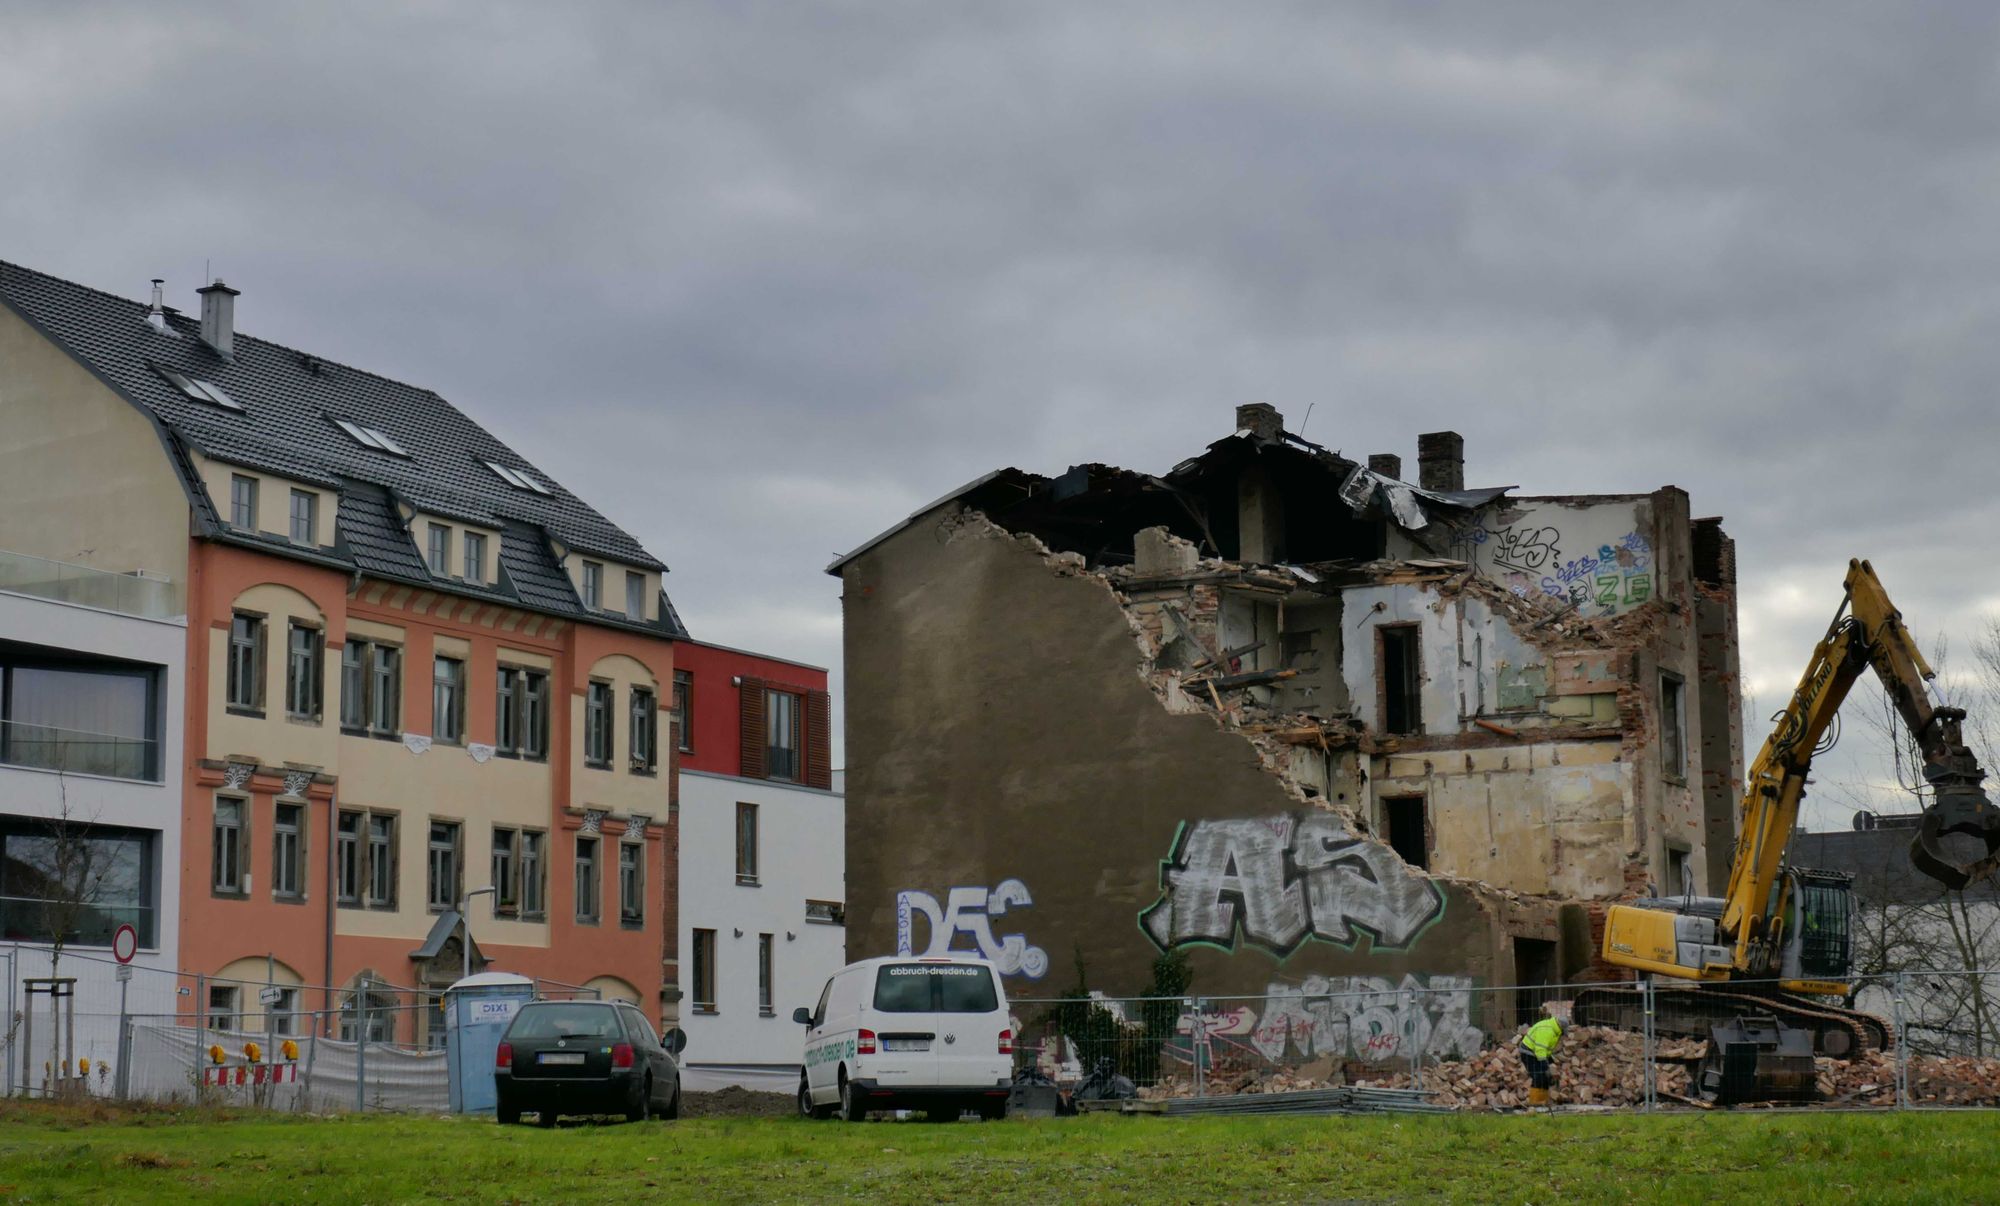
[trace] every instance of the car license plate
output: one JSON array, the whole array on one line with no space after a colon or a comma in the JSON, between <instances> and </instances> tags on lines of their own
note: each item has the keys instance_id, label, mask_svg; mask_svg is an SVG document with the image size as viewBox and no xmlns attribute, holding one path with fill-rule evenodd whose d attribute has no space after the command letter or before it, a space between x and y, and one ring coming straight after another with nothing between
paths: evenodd
<instances>
[{"instance_id":1,"label":"car license plate","mask_svg":"<svg viewBox=\"0 0 2000 1206\"><path fill-rule=\"evenodd\" d=\"M541 1053L538 1058L539 1063L545 1065L581 1065L586 1061L583 1053Z\"/></svg>"},{"instance_id":2,"label":"car license plate","mask_svg":"<svg viewBox=\"0 0 2000 1206\"><path fill-rule=\"evenodd\" d=\"M884 1051L901 1051L924 1052L930 1050L930 1040L926 1038L884 1038L883 1043Z\"/></svg>"}]
</instances>

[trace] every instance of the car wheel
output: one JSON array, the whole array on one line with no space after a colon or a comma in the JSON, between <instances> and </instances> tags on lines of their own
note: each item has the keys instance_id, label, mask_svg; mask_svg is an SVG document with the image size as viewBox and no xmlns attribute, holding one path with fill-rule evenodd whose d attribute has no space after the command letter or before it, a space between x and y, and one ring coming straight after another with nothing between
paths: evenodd
<instances>
[{"instance_id":1,"label":"car wheel","mask_svg":"<svg viewBox=\"0 0 2000 1206\"><path fill-rule=\"evenodd\" d=\"M672 1095L660 1116L668 1120L676 1120L680 1117L681 1109L681 1089L676 1085Z\"/></svg>"},{"instance_id":2,"label":"car wheel","mask_svg":"<svg viewBox=\"0 0 2000 1206\"><path fill-rule=\"evenodd\" d=\"M499 1125L506 1126L519 1124L522 1112L520 1108L503 1099L496 1106L496 1118Z\"/></svg>"},{"instance_id":3,"label":"car wheel","mask_svg":"<svg viewBox=\"0 0 2000 1206\"><path fill-rule=\"evenodd\" d=\"M649 1074L638 1086L636 1099L626 1108L625 1117L628 1122L645 1122L651 1117L651 1104L652 1082Z\"/></svg>"},{"instance_id":4,"label":"car wheel","mask_svg":"<svg viewBox=\"0 0 2000 1206\"><path fill-rule=\"evenodd\" d=\"M839 1083L839 1114L843 1120L853 1122L864 1121L866 1114L866 1109L860 1096L851 1083L843 1075Z\"/></svg>"},{"instance_id":5,"label":"car wheel","mask_svg":"<svg viewBox=\"0 0 2000 1206\"><path fill-rule=\"evenodd\" d=\"M537 1121L540 1128L551 1129L555 1127L557 1122L557 1110L545 1107L537 1112Z\"/></svg>"}]
</instances>

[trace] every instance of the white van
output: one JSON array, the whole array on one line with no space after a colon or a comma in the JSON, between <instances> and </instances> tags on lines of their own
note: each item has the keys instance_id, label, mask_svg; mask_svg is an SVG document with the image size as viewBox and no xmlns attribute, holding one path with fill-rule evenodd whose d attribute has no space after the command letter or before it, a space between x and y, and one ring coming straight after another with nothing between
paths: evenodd
<instances>
[{"instance_id":1,"label":"white van","mask_svg":"<svg viewBox=\"0 0 2000 1206\"><path fill-rule=\"evenodd\" d=\"M802 1113L819 1119L836 1114L856 1122L873 1110L922 1108L934 1118L954 1119L969 1108L988 1119L1004 1118L1013 1075L1013 1037L1008 1007L997 969L988 961L971 956L877 957L855 963L832 976L814 1007L796 1009L794 1019L807 1027L799 1100Z\"/></svg>"}]
</instances>

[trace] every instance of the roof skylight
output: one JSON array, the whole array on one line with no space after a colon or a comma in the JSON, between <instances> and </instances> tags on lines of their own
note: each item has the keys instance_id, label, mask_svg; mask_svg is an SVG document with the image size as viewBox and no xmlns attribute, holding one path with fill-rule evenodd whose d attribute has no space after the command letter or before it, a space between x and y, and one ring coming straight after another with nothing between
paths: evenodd
<instances>
[{"instance_id":1,"label":"roof skylight","mask_svg":"<svg viewBox=\"0 0 2000 1206\"><path fill-rule=\"evenodd\" d=\"M172 369L156 366L160 374L189 397L196 401L216 405L239 412L245 409L218 386L208 381L191 378Z\"/></svg>"},{"instance_id":2,"label":"roof skylight","mask_svg":"<svg viewBox=\"0 0 2000 1206\"><path fill-rule=\"evenodd\" d=\"M377 429L361 425L344 419L334 418L333 422L360 444L406 458L410 456L394 439Z\"/></svg>"},{"instance_id":3,"label":"roof skylight","mask_svg":"<svg viewBox=\"0 0 2000 1206\"><path fill-rule=\"evenodd\" d=\"M552 490L526 471L514 469L494 461L487 460L483 462L486 466L504 481L515 488L524 489L543 495L552 495Z\"/></svg>"}]
</instances>

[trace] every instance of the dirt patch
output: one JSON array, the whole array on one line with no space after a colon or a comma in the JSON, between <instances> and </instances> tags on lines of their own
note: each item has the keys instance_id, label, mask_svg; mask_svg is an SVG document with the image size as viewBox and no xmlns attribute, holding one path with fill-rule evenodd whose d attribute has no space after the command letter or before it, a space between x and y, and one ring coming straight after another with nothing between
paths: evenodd
<instances>
[{"instance_id":1,"label":"dirt patch","mask_svg":"<svg viewBox=\"0 0 2000 1206\"><path fill-rule=\"evenodd\" d=\"M717 1091L684 1093L682 1100L682 1115L691 1118L755 1117L790 1116L798 1110L795 1099L791 1095L749 1090L734 1085Z\"/></svg>"}]
</instances>

